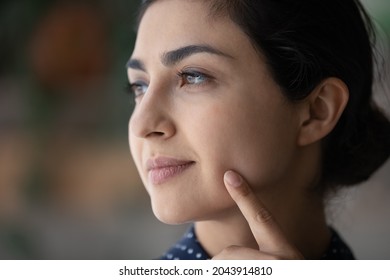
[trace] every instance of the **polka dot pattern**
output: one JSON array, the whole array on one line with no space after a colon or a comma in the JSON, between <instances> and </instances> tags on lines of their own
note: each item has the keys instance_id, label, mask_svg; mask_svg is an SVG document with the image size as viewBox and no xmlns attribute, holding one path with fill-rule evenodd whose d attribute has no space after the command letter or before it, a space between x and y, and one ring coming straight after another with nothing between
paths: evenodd
<instances>
[{"instance_id":1,"label":"polka dot pattern","mask_svg":"<svg viewBox=\"0 0 390 280\"><path fill-rule=\"evenodd\" d=\"M193 224L189 229L184 235L181 240L168 250L160 259L165 260L206 260L211 258L202 247L196 237ZM326 260L350 260L354 259L353 253L335 230L331 228L332 235L330 244L327 250L323 255L321 259Z\"/></svg>"},{"instance_id":2,"label":"polka dot pattern","mask_svg":"<svg viewBox=\"0 0 390 280\"><path fill-rule=\"evenodd\" d=\"M165 260L205 260L210 258L201 245L197 239L194 230L194 226L191 226L189 230L185 233L181 240L177 243L164 254L160 259Z\"/></svg>"},{"instance_id":3,"label":"polka dot pattern","mask_svg":"<svg viewBox=\"0 0 390 280\"><path fill-rule=\"evenodd\" d=\"M355 258L351 250L346 244L335 230L331 228L332 235L331 239L330 244L327 250L323 255L321 259L326 260L351 260L355 259Z\"/></svg>"}]
</instances>

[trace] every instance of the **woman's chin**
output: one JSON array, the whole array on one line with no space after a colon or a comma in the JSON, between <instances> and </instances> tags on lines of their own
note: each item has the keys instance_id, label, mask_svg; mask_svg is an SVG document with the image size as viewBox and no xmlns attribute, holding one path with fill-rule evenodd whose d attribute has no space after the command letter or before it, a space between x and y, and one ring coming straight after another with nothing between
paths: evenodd
<instances>
[{"instance_id":1,"label":"woman's chin","mask_svg":"<svg viewBox=\"0 0 390 280\"><path fill-rule=\"evenodd\" d=\"M188 216L188 211L182 211L181 209L175 208L177 209L172 209L169 207L164 207L163 209L155 207L152 207L154 215L155 215L157 219L163 223L171 225L175 225L188 223L193 221L192 217Z\"/></svg>"}]
</instances>

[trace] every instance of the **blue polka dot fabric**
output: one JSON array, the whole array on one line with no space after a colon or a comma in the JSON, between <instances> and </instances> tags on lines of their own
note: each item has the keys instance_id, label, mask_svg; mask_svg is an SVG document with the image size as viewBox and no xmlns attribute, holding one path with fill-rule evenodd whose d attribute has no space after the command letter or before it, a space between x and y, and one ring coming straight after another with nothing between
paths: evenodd
<instances>
[{"instance_id":1,"label":"blue polka dot fabric","mask_svg":"<svg viewBox=\"0 0 390 280\"><path fill-rule=\"evenodd\" d=\"M327 250L323 255L321 259L326 260L354 260L355 258L351 250L348 246L342 239L339 235L335 230L331 228L332 235L330 244Z\"/></svg>"},{"instance_id":2,"label":"blue polka dot fabric","mask_svg":"<svg viewBox=\"0 0 390 280\"><path fill-rule=\"evenodd\" d=\"M177 243L164 254L160 259L165 260L205 260L210 258L197 239L194 230L194 226L191 226L189 230L185 233L181 240Z\"/></svg>"},{"instance_id":3,"label":"blue polka dot fabric","mask_svg":"<svg viewBox=\"0 0 390 280\"><path fill-rule=\"evenodd\" d=\"M159 258L162 260L206 260L211 258L203 248L197 239L195 233L193 224L189 229L179 241L165 253ZM353 253L335 230L331 228L332 235L330 244L327 250L323 255L321 259L324 260L351 260L355 259Z\"/></svg>"}]
</instances>

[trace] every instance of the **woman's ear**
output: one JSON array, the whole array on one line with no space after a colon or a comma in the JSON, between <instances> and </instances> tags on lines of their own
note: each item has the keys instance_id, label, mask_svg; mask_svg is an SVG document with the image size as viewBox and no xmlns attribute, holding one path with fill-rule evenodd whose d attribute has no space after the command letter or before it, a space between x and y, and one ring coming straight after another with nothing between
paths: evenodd
<instances>
[{"instance_id":1,"label":"woman's ear","mask_svg":"<svg viewBox=\"0 0 390 280\"><path fill-rule=\"evenodd\" d=\"M301 105L300 109L300 129L298 137L298 145L303 146L311 144L320 140L330 133L336 125L346 106L349 98L349 91L347 86L341 79L331 77L326 79L320 83L304 101Z\"/></svg>"}]
</instances>

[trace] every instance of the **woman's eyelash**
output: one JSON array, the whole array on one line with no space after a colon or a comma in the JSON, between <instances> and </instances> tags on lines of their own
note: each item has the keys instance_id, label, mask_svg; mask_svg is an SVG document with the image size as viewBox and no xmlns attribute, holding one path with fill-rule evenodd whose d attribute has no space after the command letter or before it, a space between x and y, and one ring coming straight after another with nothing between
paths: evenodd
<instances>
[{"instance_id":1,"label":"woman's eyelash","mask_svg":"<svg viewBox=\"0 0 390 280\"><path fill-rule=\"evenodd\" d=\"M213 78L207 74L197 71L182 71L177 73L178 78L179 76L180 82L180 87L188 86L192 86L194 87L199 86L203 86L209 82ZM125 87L124 88L125 93L130 95L134 97L135 98L140 96L146 93L148 86L146 83L137 81L133 83L130 82L126 83Z\"/></svg>"},{"instance_id":2,"label":"woman's eyelash","mask_svg":"<svg viewBox=\"0 0 390 280\"><path fill-rule=\"evenodd\" d=\"M181 80L181 85L179 86L184 86L188 85L193 86L199 86L203 85L208 82L211 78L210 76L201 72L197 71L181 71L183 72L178 72L177 75Z\"/></svg>"},{"instance_id":3,"label":"woman's eyelash","mask_svg":"<svg viewBox=\"0 0 390 280\"><path fill-rule=\"evenodd\" d=\"M137 97L144 94L146 91L148 87L148 85L142 82L135 82L133 83L127 83L125 87L125 92L135 97Z\"/></svg>"}]
</instances>

